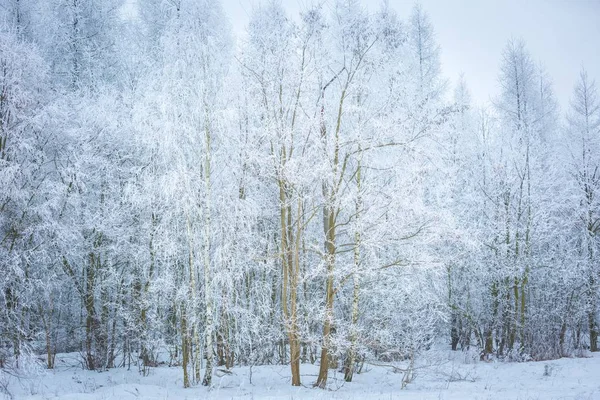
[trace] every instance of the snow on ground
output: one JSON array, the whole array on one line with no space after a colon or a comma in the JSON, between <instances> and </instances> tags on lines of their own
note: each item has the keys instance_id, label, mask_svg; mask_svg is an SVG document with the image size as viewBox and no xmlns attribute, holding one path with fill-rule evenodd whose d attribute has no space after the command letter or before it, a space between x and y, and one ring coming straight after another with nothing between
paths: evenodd
<instances>
[{"instance_id":1,"label":"snow on ground","mask_svg":"<svg viewBox=\"0 0 600 400\"><path fill-rule=\"evenodd\" d=\"M148 377L142 377L136 369L117 368L101 373L82 370L78 364L77 354L57 356L57 368L53 370L43 370L35 376L16 378L9 378L8 387L14 398L21 400L107 400L228 399L346 399L366 400L415 399L455 400L474 399L488 400L505 399L526 400L533 399L572 399L583 400L600 399L600 353L586 358L566 358L551 361L519 363L485 362L474 361L470 354L458 352L437 352L424 358L416 371L416 379L405 388L401 389L402 373L395 373L390 367L366 365L361 374L355 376L353 383L345 383L341 374L331 370L329 390L323 390L312 387L318 372L318 367L314 365L301 365L303 387L291 387L289 367L283 366L237 367L231 373L215 378L212 389L199 386L183 390L181 369L177 367L163 367L153 368ZM0 383L7 383L7 374L0 376Z\"/></svg>"}]
</instances>

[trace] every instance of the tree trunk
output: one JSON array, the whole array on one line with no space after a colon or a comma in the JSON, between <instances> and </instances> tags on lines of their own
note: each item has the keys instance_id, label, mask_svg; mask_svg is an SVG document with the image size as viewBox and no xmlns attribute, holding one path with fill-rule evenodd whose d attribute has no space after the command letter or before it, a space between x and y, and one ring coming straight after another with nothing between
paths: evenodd
<instances>
[{"instance_id":1,"label":"tree trunk","mask_svg":"<svg viewBox=\"0 0 600 400\"><path fill-rule=\"evenodd\" d=\"M327 383L329 364L329 349L331 345L331 330L333 319L334 289L334 273L336 249L335 246L335 217L334 210L328 206L324 212L324 224L326 240L326 258L327 268L325 313L323 329L323 340L320 359L320 365L319 374L315 386L321 388L325 388Z\"/></svg>"},{"instance_id":2,"label":"tree trunk","mask_svg":"<svg viewBox=\"0 0 600 400\"><path fill-rule=\"evenodd\" d=\"M360 286L358 273L360 265L360 257L361 235L359 229L354 232L354 239L353 270L352 274L353 282L353 290L352 309L350 335L350 346L347 355L344 368L344 378L347 383L352 381L355 366L355 362L358 336L357 325L359 310L359 292ZM359 160L356 174L357 192L357 199L355 205L356 218L359 218L362 207L362 197L361 193L362 187L362 179L361 161Z\"/></svg>"},{"instance_id":3,"label":"tree trunk","mask_svg":"<svg viewBox=\"0 0 600 400\"><path fill-rule=\"evenodd\" d=\"M598 329L598 324L596 320L596 304L594 286L595 288L595 279L591 276L589 280L590 282L590 286L588 318L589 335L590 345L590 352L598 352L598 338L599 334Z\"/></svg>"},{"instance_id":4,"label":"tree trunk","mask_svg":"<svg viewBox=\"0 0 600 400\"><path fill-rule=\"evenodd\" d=\"M86 321L85 342L86 358L87 368L90 370L95 370L96 368L93 345L93 339L96 329L96 322L94 298L95 270L95 258L94 253L90 253L89 257L89 261L86 266L86 276L84 304L86 312Z\"/></svg>"},{"instance_id":5,"label":"tree trunk","mask_svg":"<svg viewBox=\"0 0 600 400\"><path fill-rule=\"evenodd\" d=\"M301 386L300 377L300 359L301 355L299 334L297 316L297 289L300 270L300 255L301 241L303 226L300 222L300 217L302 214L302 201L299 197L298 202L295 242L293 252L294 252L293 263L291 266L290 287L290 333L289 337L290 345L290 358L292 377L292 386Z\"/></svg>"},{"instance_id":6,"label":"tree trunk","mask_svg":"<svg viewBox=\"0 0 600 400\"><path fill-rule=\"evenodd\" d=\"M189 355L189 337L188 330L187 317L185 308L185 304L181 304L181 344L182 359L183 379L183 384L184 388L190 387L190 382L188 373Z\"/></svg>"},{"instance_id":7,"label":"tree trunk","mask_svg":"<svg viewBox=\"0 0 600 400\"><path fill-rule=\"evenodd\" d=\"M44 328L45 334L45 343L47 359L47 369L54 369L54 361L55 357L54 353L52 349L52 343L51 336L52 328L53 304L53 300L51 296L50 298L48 314L46 312L40 304L39 310L42 320Z\"/></svg>"},{"instance_id":8,"label":"tree trunk","mask_svg":"<svg viewBox=\"0 0 600 400\"><path fill-rule=\"evenodd\" d=\"M356 270L353 274L353 290L352 313L351 322L350 345L346 361L344 378L346 382L351 382L352 380L355 367L357 348L357 342L358 338L357 325L359 310L359 288L360 290L359 278ZM358 262L358 255L359 251L357 246L355 253L355 266ZM356 235L359 236L358 232Z\"/></svg>"},{"instance_id":9,"label":"tree trunk","mask_svg":"<svg viewBox=\"0 0 600 400\"><path fill-rule=\"evenodd\" d=\"M205 186L205 206L204 213L205 217L204 226L205 230L204 235L203 258L204 258L204 289L206 309L205 332L206 358L206 365L205 374L202 383L203 386L210 386L212 382L212 378L214 359L213 339L214 337L214 317L212 287L212 278L210 260L211 215L211 129L209 125L209 119L208 106L205 101L204 107L206 111L205 118L205 149L206 153L205 158L204 172Z\"/></svg>"},{"instance_id":10,"label":"tree trunk","mask_svg":"<svg viewBox=\"0 0 600 400\"><path fill-rule=\"evenodd\" d=\"M334 138L333 175L334 179L330 184L324 181L322 185L323 197L325 201L323 208L323 224L325 240L325 252L327 272L326 285L326 297L325 312L323 328L323 340L321 352L319 374L315 385L321 388L325 388L327 383L329 362L329 351L331 344L331 331L333 320L334 292L334 273L336 257L336 219L337 213L336 202L338 186L340 184L345 173L345 163L340 167L340 135L343 107L347 89L350 83L350 77L346 82L340 96L338 108ZM321 112L321 137L325 139L327 135L326 126L324 120L324 108L322 105Z\"/></svg>"}]
</instances>

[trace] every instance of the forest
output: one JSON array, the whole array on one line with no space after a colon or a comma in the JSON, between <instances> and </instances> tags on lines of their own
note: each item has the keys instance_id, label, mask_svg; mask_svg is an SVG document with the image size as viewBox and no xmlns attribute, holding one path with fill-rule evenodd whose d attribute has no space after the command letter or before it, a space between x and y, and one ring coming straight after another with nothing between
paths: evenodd
<instances>
[{"instance_id":1,"label":"forest","mask_svg":"<svg viewBox=\"0 0 600 400\"><path fill-rule=\"evenodd\" d=\"M600 104L595 84L582 67L567 110L559 108L550 77L521 39L508 39L497 72L500 94L483 107L473 105L466 76L452 86L443 74L434 27L422 6L415 5L410 15L399 15L386 2L370 12L357 0L337 0L290 15L278 0L253 7L244 35L237 35L218 0L143 0L125 14L123 0L2 0L0 7L0 369L14 374L33 361L53 370L57 354L77 352L81 368L98 371L134 367L142 376L163 365L179 368L183 387L212 384L216 371L263 365L288 365L292 384L327 388L334 370L350 383L366 362L407 362L403 383L411 381L410 367L432 345L477 352L479 359L511 362L585 356L597 351L600 325ZM319 367L314 379L300 374L307 363Z\"/></svg>"}]
</instances>

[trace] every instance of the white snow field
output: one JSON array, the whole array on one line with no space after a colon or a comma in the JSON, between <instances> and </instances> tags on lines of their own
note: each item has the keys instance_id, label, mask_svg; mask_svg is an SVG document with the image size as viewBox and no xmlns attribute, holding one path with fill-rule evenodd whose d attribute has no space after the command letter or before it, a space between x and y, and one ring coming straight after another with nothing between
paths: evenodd
<instances>
[{"instance_id":1,"label":"white snow field","mask_svg":"<svg viewBox=\"0 0 600 400\"><path fill-rule=\"evenodd\" d=\"M10 394L3 394L7 398L34 400L58 399L63 400L129 400L146 399L151 400L182 399L355 399L359 400L382 399L430 399L441 400L484 399L488 400L505 399L525 400L534 399L576 399L583 400L600 399L600 354L594 354L584 358L566 358L550 361L515 363L473 361L473 355L459 352L440 352L426 356L417 367L415 380L401 390L402 373L395 373L391 367L365 365L362 374L355 375L354 382L345 383L341 374L331 371L329 388L325 390L312 387L318 371L317 365L301 365L303 387L291 387L289 367L280 365L272 366L239 367L233 369L231 374L223 374L218 371L211 389L199 386L183 389L181 368L175 367L160 367L151 369L149 376L142 377L136 369L117 368L104 372L85 371L78 367L78 354L63 355L57 358L57 368L51 371L47 370L19 378L0 375L0 382L5 384Z\"/></svg>"}]
</instances>

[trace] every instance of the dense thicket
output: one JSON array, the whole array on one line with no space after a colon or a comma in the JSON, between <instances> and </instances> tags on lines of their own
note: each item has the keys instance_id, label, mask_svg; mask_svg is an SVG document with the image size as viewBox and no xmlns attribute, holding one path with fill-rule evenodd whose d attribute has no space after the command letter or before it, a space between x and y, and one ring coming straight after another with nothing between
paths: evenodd
<instances>
[{"instance_id":1,"label":"dense thicket","mask_svg":"<svg viewBox=\"0 0 600 400\"><path fill-rule=\"evenodd\" d=\"M600 262L600 109L595 84L582 71L566 118L561 117L550 79L519 40L507 43L499 72L500 94L487 109L473 108L464 78L452 91L443 77L433 27L419 6L404 20L387 6L368 14L356 0L335 1L331 7L307 9L292 19L276 1L254 9L246 33L235 42L221 7L212 0L145 0L124 12L122 1L4 0L0 16L0 368L18 368L29 353L45 353L46 366L52 369L56 352L80 352L83 367L96 370L135 365L144 373L163 360L183 368L183 385L210 384L214 366L290 363L293 385L300 385L300 363L320 363L317 386L326 387L329 368L341 369L349 382L364 360L414 360L422 350L441 343L455 349L477 349L483 358L518 360L554 358L598 350Z\"/></svg>"}]
</instances>

